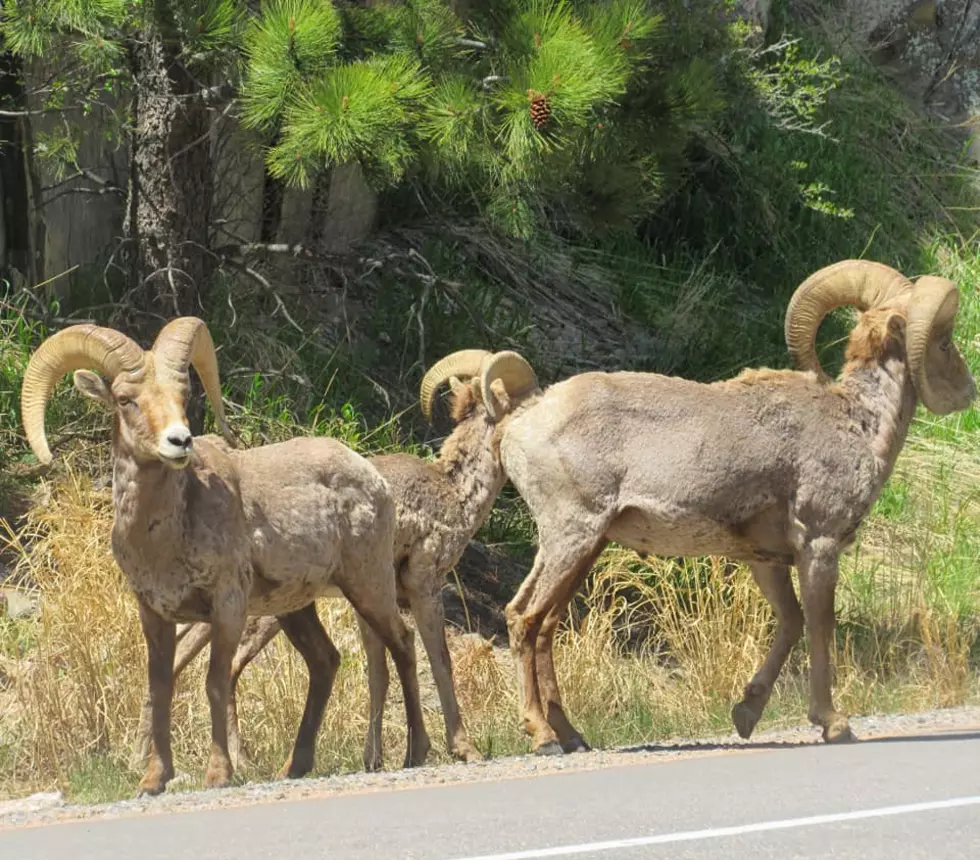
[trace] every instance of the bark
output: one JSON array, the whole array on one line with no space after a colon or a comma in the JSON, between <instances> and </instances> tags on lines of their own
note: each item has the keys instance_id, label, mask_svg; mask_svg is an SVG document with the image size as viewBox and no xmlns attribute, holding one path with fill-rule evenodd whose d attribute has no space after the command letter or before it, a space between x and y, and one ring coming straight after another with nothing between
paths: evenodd
<instances>
[{"instance_id":1,"label":"bark","mask_svg":"<svg viewBox=\"0 0 980 860\"><path fill-rule=\"evenodd\" d=\"M284 194L284 184L282 180L272 176L266 166L263 176L262 206L260 232L260 242L264 244L271 244L276 242L281 223ZM278 131L272 141L270 146L275 146L279 141Z\"/></svg>"},{"instance_id":2,"label":"bark","mask_svg":"<svg viewBox=\"0 0 980 860\"><path fill-rule=\"evenodd\" d=\"M18 118L0 118L0 213L0 277L9 279L9 269L14 268L27 275L29 270L30 238L30 215L22 124ZM7 51L0 55L0 102L6 110L24 110L27 106L20 61Z\"/></svg>"},{"instance_id":3,"label":"bark","mask_svg":"<svg viewBox=\"0 0 980 860\"><path fill-rule=\"evenodd\" d=\"M213 175L210 134L210 117L203 99L190 97L201 89L179 60L175 40L165 38L161 30L147 32L135 44L133 54L136 83L136 120L134 138L135 224L129 225L138 240L142 290L147 309L166 316L202 314L207 286L216 266L209 249Z\"/></svg>"}]
</instances>

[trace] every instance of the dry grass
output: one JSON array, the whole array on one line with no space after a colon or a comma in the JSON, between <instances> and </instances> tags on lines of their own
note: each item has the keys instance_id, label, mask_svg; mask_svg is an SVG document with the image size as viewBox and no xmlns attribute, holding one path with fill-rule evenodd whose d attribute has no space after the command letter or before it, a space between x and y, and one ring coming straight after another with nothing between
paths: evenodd
<instances>
[{"instance_id":1,"label":"dry grass","mask_svg":"<svg viewBox=\"0 0 980 860\"><path fill-rule=\"evenodd\" d=\"M135 604L110 554L111 498L108 490L97 488L69 463L62 476L43 487L24 528L9 536L10 548L43 594L42 614L35 621L0 623L0 796L59 786L84 799L130 793L136 777L125 766L134 737L144 686L144 650ZM622 549L608 549L558 637L557 667L570 714L593 744L610 745L727 729L728 709L765 655L773 632L772 614L746 570L710 560L644 562ZM977 678L969 658L978 641L975 616L945 597L957 590L936 591L935 575L936 536L919 521L903 523L900 510L892 520L877 515L867 532L872 539L899 532L915 567L885 569L875 551L853 553L845 567L840 604L836 691L842 706L852 713L956 705L977 695ZM305 666L280 636L243 676L238 700L250 759L242 778L271 778L286 756L300 717L306 685ZM524 751L527 743L519 729L515 680L508 652L476 636L457 633L450 638L461 705L476 744L491 756ZM367 711L366 676L356 626L346 602L324 600L320 615L344 657L318 745L319 772L358 769ZM205 766L209 721L203 686L204 660L197 660L178 683L173 720L176 764L196 786ZM793 655L769 708L767 724L805 720L805 648ZM397 767L405 748L400 689L392 683L386 726L386 762ZM434 760L445 760L442 722L427 663L419 647L427 724L435 742ZM899 472L898 483L933 465L927 460Z\"/></svg>"}]
</instances>

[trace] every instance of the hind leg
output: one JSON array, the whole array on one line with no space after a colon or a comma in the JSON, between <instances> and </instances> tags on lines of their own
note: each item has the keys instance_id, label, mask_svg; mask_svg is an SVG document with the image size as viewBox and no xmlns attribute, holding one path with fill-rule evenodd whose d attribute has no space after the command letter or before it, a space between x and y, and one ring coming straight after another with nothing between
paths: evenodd
<instances>
[{"instance_id":1,"label":"hind leg","mask_svg":"<svg viewBox=\"0 0 980 860\"><path fill-rule=\"evenodd\" d=\"M581 585L602 549L601 544L579 562L574 575L545 615L535 645L535 665L542 706L548 723L555 731L563 751L568 753L589 751L590 747L570 722L563 709L554 665L553 642L557 627L563 617L572 598Z\"/></svg>"},{"instance_id":2,"label":"hind leg","mask_svg":"<svg viewBox=\"0 0 980 860\"><path fill-rule=\"evenodd\" d=\"M754 578L763 594L773 609L777 625L775 638L763 665L744 689L742 700L733 707L732 720L741 738L749 738L758 722L771 695L773 686L786 660L803 633L804 623L803 613L793 588L789 567L785 565L755 563L750 566Z\"/></svg>"},{"instance_id":3,"label":"hind leg","mask_svg":"<svg viewBox=\"0 0 980 860\"><path fill-rule=\"evenodd\" d=\"M279 778L299 778L310 772L314 764L315 741L340 663L340 655L329 638L317 614L315 604L311 603L297 611L278 617L278 622L289 640L302 656L307 666L309 678L308 691L304 711L291 756L279 774Z\"/></svg>"},{"instance_id":4,"label":"hind leg","mask_svg":"<svg viewBox=\"0 0 980 860\"><path fill-rule=\"evenodd\" d=\"M389 682L389 676L386 650L383 642L364 618L358 612L357 619L367 662L370 705L369 722L363 754L363 764L366 771L379 771L383 764L383 717Z\"/></svg>"},{"instance_id":5,"label":"hind leg","mask_svg":"<svg viewBox=\"0 0 980 860\"><path fill-rule=\"evenodd\" d=\"M356 611L370 627L392 655L403 691L408 732L408 742L404 767L423 765L431 745L423 722L414 647L414 634L405 624L398 611L395 592L395 573L389 555L387 560L374 562L388 569L379 577L358 576L357 571L346 568L352 575L345 576L345 583L337 583Z\"/></svg>"},{"instance_id":6,"label":"hind leg","mask_svg":"<svg viewBox=\"0 0 980 860\"><path fill-rule=\"evenodd\" d=\"M455 758L469 762L482 760L482 757L467 735L460 713L454 683L452 665L445 634L445 621L444 608L441 594L442 576L417 575L411 573L403 578L403 583L415 621L429 660L444 717L449 751Z\"/></svg>"},{"instance_id":7,"label":"hind leg","mask_svg":"<svg viewBox=\"0 0 980 860\"><path fill-rule=\"evenodd\" d=\"M505 611L507 619L511 649L517 663L522 714L525 730L531 736L534 753L541 755L561 754L564 750L558 733L548 718L548 710L553 703L555 719L570 746L578 734L567 720L561 707L558 687L554 672L552 650L554 629L560 617L559 609L544 627L549 612L570 599L581 580L583 566L586 571L604 542L604 528L585 512L574 520L578 528L574 534L539 523L539 549L531 570Z\"/></svg>"},{"instance_id":8,"label":"hind leg","mask_svg":"<svg viewBox=\"0 0 980 860\"><path fill-rule=\"evenodd\" d=\"M228 735L229 751L234 767L239 768L247 762L247 752L240 735L237 705L237 685L242 672L277 634L281 629L278 619L273 616L261 616L248 619L239 645L232 662L228 707Z\"/></svg>"}]
</instances>

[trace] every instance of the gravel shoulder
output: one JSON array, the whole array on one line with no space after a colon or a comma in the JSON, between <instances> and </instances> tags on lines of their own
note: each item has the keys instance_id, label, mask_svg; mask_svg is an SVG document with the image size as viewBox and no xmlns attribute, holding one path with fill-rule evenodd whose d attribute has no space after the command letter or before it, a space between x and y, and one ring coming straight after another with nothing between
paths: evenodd
<instances>
[{"instance_id":1,"label":"gravel shoulder","mask_svg":"<svg viewBox=\"0 0 980 860\"><path fill-rule=\"evenodd\" d=\"M676 738L657 743L616 748L551 758L530 755L495 759L475 764L454 764L378 773L359 773L263 783L252 783L221 790L199 791L169 791L160 797L125 800L112 803L86 805L67 803L56 792L0 803L0 832L9 828L42 826L72 820L112 818L239 807L263 803L467 783L504 780L553 773L579 771L653 763L713 755L747 754L759 750L821 743L819 730L809 726L759 732L746 742L734 734L692 739ZM910 714L853 717L850 724L858 738L913 736L928 733L980 730L980 705Z\"/></svg>"}]
</instances>

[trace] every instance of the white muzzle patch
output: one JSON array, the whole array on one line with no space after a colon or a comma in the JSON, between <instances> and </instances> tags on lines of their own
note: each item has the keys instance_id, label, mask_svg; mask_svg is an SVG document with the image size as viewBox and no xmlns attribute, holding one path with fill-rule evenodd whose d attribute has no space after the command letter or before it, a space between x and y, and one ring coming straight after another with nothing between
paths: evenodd
<instances>
[{"instance_id":1,"label":"white muzzle patch","mask_svg":"<svg viewBox=\"0 0 980 860\"><path fill-rule=\"evenodd\" d=\"M182 466L188 462L192 451L193 443L193 437L191 431L185 424L175 423L170 425L161 433L158 448L158 454L163 461Z\"/></svg>"}]
</instances>

